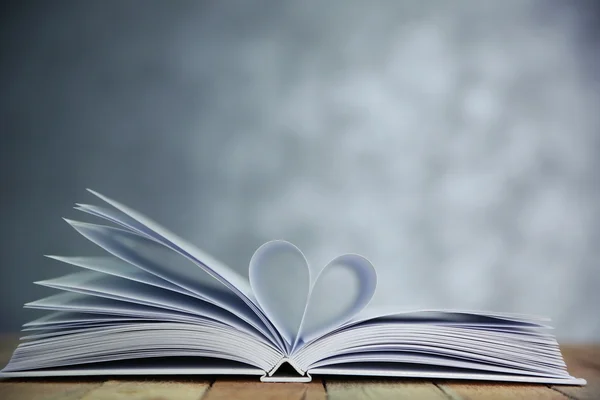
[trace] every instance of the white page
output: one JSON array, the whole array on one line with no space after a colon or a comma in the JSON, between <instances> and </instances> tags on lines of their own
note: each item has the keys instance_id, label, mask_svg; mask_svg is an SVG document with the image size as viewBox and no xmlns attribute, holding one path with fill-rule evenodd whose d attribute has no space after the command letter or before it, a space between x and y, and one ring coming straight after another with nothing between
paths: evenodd
<instances>
[{"instance_id":1,"label":"white page","mask_svg":"<svg viewBox=\"0 0 600 400\"><path fill-rule=\"evenodd\" d=\"M539 329L537 329L530 327L524 326L521 324L511 324L507 323L501 324L448 324L451 326L460 326L465 329L471 329L475 331L488 331L502 333L502 332L506 333L510 332L517 333L517 331L519 335L532 336L545 336L550 335L545 333L540 333ZM550 331L554 328L547 327L543 327L544 331Z\"/></svg>"},{"instance_id":2,"label":"white page","mask_svg":"<svg viewBox=\"0 0 600 400\"><path fill-rule=\"evenodd\" d=\"M69 312L108 315L125 316L150 318L158 321L165 320L173 320L191 323L201 323L206 319L200 316L183 312L154 307L152 306L112 299L104 297L92 296L74 292L64 292L31 302L25 304L24 307L28 308Z\"/></svg>"},{"instance_id":3,"label":"white page","mask_svg":"<svg viewBox=\"0 0 600 400\"><path fill-rule=\"evenodd\" d=\"M75 209L110 222L125 229L146 237L150 239L157 240L157 242L162 243L163 241L153 236L153 233L142 224L125 214L117 210L88 204L76 203Z\"/></svg>"},{"instance_id":4,"label":"white page","mask_svg":"<svg viewBox=\"0 0 600 400\"><path fill-rule=\"evenodd\" d=\"M92 271L84 271L49 280L41 281L36 283L44 286L91 295L103 297L178 311L206 317L226 323L232 326L239 327L249 332L247 325L262 333L264 341L268 336L268 332L257 317L253 315L254 319L243 320L213 304L198 299L156 287Z\"/></svg>"},{"instance_id":5,"label":"white page","mask_svg":"<svg viewBox=\"0 0 600 400\"><path fill-rule=\"evenodd\" d=\"M190 256L196 260L204 266L206 270L216 277L223 279L223 283L228 284L238 292L243 293L248 299L253 299L253 295L249 283L236 272L230 268L186 241L149 218L134 210L93 190L88 189L88 191L124 214L130 218L128 220L124 220L117 217L114 220L123 222L124 225L131 225L132 220L139 222L138 229L159 240L163 239Z\"/></svg>"},{"instance_id":6,"label":"white page","mask_svg":"<svg viewBox=\"0 0 600 400\"><path fill-rule=\"evenodd\" d=\"M556 341L552 336L540 337L511 333L488 331L475 332L469 329L462 329L458 327L440 326L421 324L409 324L371 323L371 324L352 326L328 335L306 346L293 355L294 360L305 369L320 360L347 352L358 351L362 348L379 344L429 344L433 347L444 347L448 349L456 349L458 344L463 345L460 349L466 357L478 352L473 357L477 358L481 355L486 356L500 357L517 362L525 362L529 364L542 363L556 367L565 366Z\"/></svg>"},{"instance_id":7,"label":"white page","mask_svg":"<svg viewBox=\"0 0 600 400\"><path fill-rule=\"evenodd\" d=\"M514 357L525 357L529 354L547 357L554 354L562 360L555 339L551 337L541 338L494 332L482 332L476 333L456 327L414 324L371 324L352 327L329 335L312 343L294 354L294 358L300 362L309 364L319 359L337 354L352 347L386 343L400 343L404 340L414 339L417 343L426 341L443 346L451 346L457 343L468 343L468 347L473 351L479 351L484 353L503 352ZM532 353L529 349L536 349Z\"/></svg>"},{"instance_id":8,"label":"white page","mask_svg":"<svg viewBox=\"0 0 600 400\"><path fill-rule=\"evenodd\" d=\"M466 328L459 324L437 323L430 323L426 324L416 323L395 322L375 320L371 322L350 326L338 331L332 333L318 340L322 342L328 340L328 338L340 335L351 337L355 337L357 332L371 334L388 331L397 332L426 332L430 331L435 332L436 336L439 340L444 340L448 337L452 338L457 336L474 338L483 343L480 344L486 344L486 338L493 338L499 341L506 342L514 342L525 343L529 346L537 344L555 344L556 340L554 336L544 332L531 333L524 336L521 330L517 328L511 331L507 329L503 330L492 330L480 329L485 325L481 325L479 329L474 329L470 326Z\"/></svg>"},{"instance_id":9,"label":"white page","mask_svg":"<svg viewBox=\"0 0 600 400\"><path fill-rule=\"evenodd\" d=\"M449 309L432 309L428 308L416 309L403 309L393 306L372 306L367 308L348 322L351 324L378 318L393 319L417 318L428 319L434 318L438 319L451 320L455 322L479 322L483 319L492 319L498 321L507 321L538 327L544 327L551 328L545 324L551 320L548 318L531 315L504 313L489 311L480 311Z\"/></svg>"},{"instance_id":10,"label":"white page","mask_svg":"<svg viewBox=\"0 0 600 400\"><path fill-rule=\"evenodd\" d=\"M276 343L282 350L286 347L278 332L264 315L255 298L248 281L242 277L235 271L193 245L184 240L144 215L120 203L88 188L88 191L124 214L127 218L120 218L118 214L109 212L105 214L103 209L97 207L90 212L93 214L108 219L123 226L127 226L134 231L141 231L168 247L191 260L202 269L225 285L242 299L259 317L272 335ZM84 205L79 206L86 212Z\"/></svg>"},{"instance_id":11,"label":"white page","mask_svg":"<svg viewBox=\"0 0 600 400\"><path fill-rule=\"evenodd\" d=\"M147 357L149 352L153 352L152 356L197 355L226 358L244 362L266 369L282 357L280 352L257 339L234 330L227 329L222 325L212 325L196 326L171 323L144 323L86 330L66 336L47 338L21 344L6 369L7 371L30 368L45 368L76 363L114 360L143 355Z\"/></svg>"},{"instance_id":12,"label":"white page","mask_svg":"<svg viewBox=\"0 0 600 400\"><path fill-rule=\"evenodd\" d=\"M48 257L66 263L99 272L165 289L182 294L198 298L223 308L227 311L239 317L244 321L249 323L260 331L268 338L273 339L272 335L262 321L242 300L228 292L224 292L219 290L213 291L213 295L208 298L199 295L170 282L118 258L114 257L73 257L47 256ZM172 266L176 267L178 265L168 264Z\"/></svg>"},{"instance_id":13,"label":"white page","mask_svg":"<svg viewBox=\"0 0 600 400\"><path fill-rule=\"evenodd\" d=\"M436 366L442 371L446 368L461 368L501 373L507 373L523 375L554 377L563 376L567 377L568 374L557 371L531 371L503 366L493 365L471 361L463 360L450 359L440 356L420 354L400 353L381 353L379 354L353 354L333 357L329 359L319 362L309 368L309 370L320 367L337 365L349 363L379 363L384 362L395 363L399 369L407 367L401 364L417 364ZM410 365L409 367L414 367L414 365Z\"/></svg>"},{"instance_id":14,"label":"white page","mask_svg":"<svg viewBox=\"0 0 600 400\"><path fill-rule=\"evenodd\" d=\"M555 339L550 335L542 335L539 331L540 328L546 328L546 326L533 321L508 318L506 315L498 316L483 315L472 312L465 312L455 311L450 313L442 312L438 310L424 310L397 312L391 311L387 313L378 309L371 308L362 312L344 324L316 338L309 342L303 343L295 349L294 354L302 351L303 347L310 345L313 341L320 341L327 337L343 331L347 331L364 326L375 324L387 324L397 326L409 324L436 325L443 324L449 326L460 326L465 325L482 327L485 326L491 326L496 327L501 326L506 330L516 326L525 329L535 329L537 333L529 335L539 337L545 337L551 340Z\"/></svg>"},{"instance_id":15,"label":"white page","mask_svg":"<svg viewBox=\"0 0 600 400\"><path fill-rule=\"evenodd\" d=\"M467 343L459 339L451 343L440 344L431 338L425 338L421 335L407 336L401 340L395 340L380 344L373 344L366 342L362 345L358 345L354 347L330 353L334 357L340 355L373 352L388 352L393 353L411 351L411 352L418 351L414 346L425 346L428 350L427 352L438 354L445 354L446 349L458 351L462 353L454 353L450 355L454 358L462 358L470 360L476 360L483 356L487 356L492 357L498 360L498 364L502 364L506 360L516 362L525 365L536 366L542 368L555 368L564 369L565 365L563 361L551 355L542 357L530 354L528 357L519 357L518 354L521 354L522 349L513 349L514 354L505 351L494 346L490 346L484 349L476 349L471 347L471 343ZM320 357L318 358L323 358L325 354Z\"/></svg>"},{"instance_id":16,"label":"white page","mask_svg":"<svg viewBox=\"0 0 600 400\"><path fill-rule=\"evenodd\" d=\"M145 346L142 340L150 338L154 341L159 340L167 341L173 339L177 344L170 344L174 349L181 350L192 346L197 349L199 342L208 347L199 350L216 351L209 346L225 346L242 348L247 352L254 348L258 352L266 352L272 356L275 350L254 338L240 331L232 330L228 326L212 321L208 321L204 325L183 325L179 323L162 323L150 322L122 324L114 326L97 327L74 329L65 335L40 338L34 341L28 341L21 344L19 357L28 354L33 354L37 356L60 357L69 355L85 357L87 352L96 352L99 348L103 348L121 344L128 337L134 336L139 339L137 344ZM212 337L200 339L202 335ZM131 348L124 347L125 351L130 351ZM192 342L188 341L187 337L192 337ZM152 349L161 350L160 347Z\"/></svg>"},{"instance_id":17,"label":"white page","mask_svg":"<svg viewBox=\"0 0 600 400\"><path fill-rule=\"evenodd\" d=\"M90 270L131 280L162 288L201 299L206 301L205 297L199 296L194 293L146 271L122 260L118 258L109 256L91 257L70 257L47 255L46 257L65 263Z\"/></svg>"},{"instance_id":18,"label":"white page","mask_svg":"<svg viewBox=\"0 0 600 400\"><path fill-rule=\"evenodd\" d=\"M420 344L427 345L433 348L440 348L457 349L465 352L466 357L472 354L488 355L510 360L532 363L542 362L559 366L565 366L556 348L551 351L541 351L542 346L534 346L530 343L492 341L488 338L464 337L460 335L441 337L440 333L435 331L410 331L390 333L376 330L361 333L350 339L340 337L337 341L325 343L298 356L311 357L315 360L330 356L341 354L364 351L368 349L387 348L391 349L398 345L413 344ZM373 337L378 337L374 341Z\"/></svg>"},{"instance_id":19,"label":"white page","mask_svg":"<svg viewBox=\"0 0 600 400\"><path fill-rule=\"evenodd\" d=\"M138 303L129 302L103 297L92 296L76 292L64 292L25 304L25 308L29 308L49 310L55 310L70 313L80 313L94 315L116 316L136 318L143 318L155 321L178 322L186 323L192 325L204 325L217 321L222 324L228 323L236 330L252 335L257 335L256 330L238 319L226 320L223 318L210 319L196 314L188 314L184 312L155 307ZM273 345L267 342L269 346Z\"/></svg>"},{"instance_id":20,"label":"white page","mask_svg":"<svg viewBox=\"0 0 600 400\"><path fill-rule=\"evenodd\" d=\"M396 310L392 307L371 307L358 314L350 321L345 325L351 325L375 319L404 320L412 320L416 319L431 320L435 320L464 323L475 323L483 321L500 323L509 322L535 327L550 327L545 324L550 319L533 316L526 316L518 314L514 314L457 310L420 309L416 310Z\"/></svg>"},{"instance_id":21,"label":"white page","mask_svg":"<svg viewBox=\"0 0 600 400\"><path fill-rule=\"evenodd\" d=\"M348 325L335 331L331 332L323 337L334 334L341 331L346 331L354 329L361 329L367 326L398 326L402 327L409 326L413 326L417 328L433 326L437 328L442 327L446 327L450 329L459 328L461 332L469 333L477 335L481 332L486 334L511 335L522 340L528 339L536 342L546 340L554 341L554 336L549 333L547 328L525 326L521 323L505 322L496 323L492 322L468 323L455 322L440 320L404 320L374 319L352 325Z\"/></svg>"},{"instance_id":22,"label":"white page","mask_svg":"<svg viewBox=\"0 0 600 400\"><path fill-rule=\"evenodd\" d=\"M308 299L311 281L309 268L306 259L300 250L291 243L280 240L275 240L264 244L255 251L249 263L249 277L251 286L259 305L286 342L288 351L298 334Z\"/></svg>"},{"instance_id":23,"label":"white page","mask_svg":"<svg viewBox=\"0 0 600 400\"><path fill-rule=\"evenodd\" d=\"M148 319L129 319L127 320L123 320L116 323L112 322L94 323L74 323L61 325L59 329L52 328L48 329L40 329L32 332L30 331L26 336L22 336L19 340L25 342L61 336L66 336L78 333L122 326L134 323L149 323L153 322L156 323L156 320ZM203 325L209 325L214 324L214 322L207 319ZM168 321L171 322L179 322L177 321Z\"/></svg>"},{"instance_id":24,"label":"white page","mask_svg":"<svg viewBox=\"0 0 600 400\"><path fill-rule=\"evenodd\" d=\"M346 254L335 258L318 273L310 266L301 250L294 245L284 240L272 240L259 247L252 256L249 267L249 276L252 289L262 309L286 341L288 350L292 352L299 343L317 337L347 321L366 306L373 296L376 285L376 273L371 263L363 257L353 254ZM331 300L332 292L340 295L335 300Z\"/></svg>"},{"instance_id":25,"label":"white page","mask_svg":"<svg viewBox=\"0 0 600 400\"><path fill-rule=\"evenodd\" d=\"M105 376L139 376L146 377L155 375L160 376L173 376L204 375L213 376L217 375L234 376L240 375L245 376L265 376L265 371L259 368L226 360L210 359L199 359L193 366L188 363L182 363L174 358L171 362L158 365L150 364L146 359L132 360L134 365L130 363L120 362L118 366L102 364L88 364L45 370L18 371L12 372L0 371L0 378L30 378L53 377L82 377Z\"/></svg>"},{"instance_id":26,"label":"white page","mask_svg":"<svg viewBox=\"0 0 600 400\"><path fill-rule=\"evenodd\" d=\"M243 301L205 271L184 257L155 241L125 230L105 226L74 221L67 221L81 234L110 253L127 263L184 289L195 294L201 298L223 307L235 313L244 313L248 314L252 312ZM104 268L116 269L109 266L96 266Z\"/></svg>"},{"instance_id":27,"label":"white page","mask_svg":"<svg viewBox=\"0 0 600 400\"><path fill-rule=\"evenodd\" d=\"M507 367L525 369L539 372L560 370L565 365L551 359L545 360L554 365L540 363L541 358L536 359L515 356L511 357L511 353L503 352L489 348L484 351L476 351L458 340L453 343L447 343L442 346L434 341L413 336L402 340L398 340L396 344L370 345L365 340L363 346L356 346L353 350L325 352L308 365L310 361L298 360L299 365L302 365L304 369L308 369L312 366L321 365L324 360L343 356L358 357L362 354L371 357L377 352L392 357L399 353L412 352L422 353L444 357L448 359L459 359ZM386 361L382 359L373 361Z\"/></svg>"},{"instance_id":28,"label":"white page","mask_svg":"<svg viewBox=\"0 0 600 400\"><path fill-rule=\"evenodd\" d=\"M85 329L103 328L117 326L126 323L153 322L157 321L153 319L135 319L131 318L113 322L79 323L67 323L55 326L56 327L36 327L23 329L23 335L18 339L21 341L26 341L34 339L39 339L45 337L63 336L74 332L75 331ZM168 322L180 322L174 320ZM207 320L208 323L211 320Z\"/></svg>"},{"instance_id":29,"label":"white page","mask_svg":"<svg viewBox=\"0 0 600 400\"><path fill-rule=\"evenodd\" d=\"M184 314L176 314L172 311L161 310L160 314L145 310L154 308L131 303L126 303L106 298L89 296L71 292L66 292L38 301L42 303L31 306L29 304L25 307L46 310L62 309L67 310L74 309L87 311L86 312L60 311L48 314L54 318L47 320L43 317L31 322L23 331L47 334L51 336L59 336L69 334L76 330L104 328L118 325L142 322L173 322L204 326L208 325L223 324L212 319L199 316L188 316ZM101 308L104 314L91 314L92 310ZM235 327L238 331L245 332L248 327ZM105 304L112 301L115 305L128 307L115 307ZM110 315L107 310L116 313ZM72 303L78 304L73 307Z\"/></svg>"},{"instance_id":30,"label":"white page","mask_svg":"<svg viewBox=\"0 0 600 400\"><path fill-rule=\"evenodd\" d=\"M53 326L67 324L79 324L103 322L125 321L129 321L137 318L131 317L93 314L70 312L65 312L60 311L47 314L37 319L24 324L23 323L24 330L31 328L52 328Z\"/></svg>"},{"instance_id":31,"label":"white page","mask_svg":"<svg viewBox=\"0 0 600 400\"><path fill-rule=\"evenodd\" d=\"M277 344L281 340L273 333L270 323L266 324L262 315L249 307L248 303L233 293L225 286L188 259L155 241L126 230L99 225L72 221L68 221L78 232L113 255L134 266L193 293L198 297L206 300L236 315L245 321L252 321L253 325L261 325L261 331L266 330L265 335Z\"/></svg>"},{"instance_id":32,"label":"white page","mask_svg":"<svg viewBox=\"0 0 600 400\"><path fill-rule=\"evenodd\" d=\"M251 364L244 358L236 354L232 355L199 350L179 350L169 349L164 351L152 350L141 354L134 352L116 355L98 354L85 358L66 358L62 360L57 360L47 359L41 362L33 361L29 363L21 362L20 363L14 362L2 370L2 374L7 373L33 370L32 372L39 370L40 374L34 374L41 376L49 376L44 374L46 368L55 368L59 367L72 368L80 368L79 371L92 367L103 368L102 363L133 360L144 362L148 358L195 357L199 359L208 358L218 359L219 358L242 363L249 367L260 368L264 373L264 369ZM114 371L120 369L115 363ZM230 372L235 374L235 370ZM66 374L60 374L62 377Z\"/></svg>"},{"instance_id":33,"label":"white page","mask_svg":"<svg viewBox=\"0 0 600 400\"><path fill-rule=\"evenodd\" d=\"M25 304L25 308L30 308L61 311L80 312L149 318L158 321L179 321L194 324L203 324L207 317L196 314L190 314L186 312L157 307L137 302L132 302L106 297L102 297L89 295L78 292L67 292L51 296L32 302ZM256 335L256 331L251 326L238 319L229 319L223 318L221 313L219 311L210 313L212 317L211 319L226 323L241 331Z\"/></svg>"},{"instance_id":34,"label":"white page","mask_svg":"<svg viewBox=\"0 0 600 400\"><path fill-rule=\"evenodd\" d=\"M81 329L93 327L100 327L127 323L142 322L157 322L156 318L151 318L135 316L124 316L105 314L93 314L72 312L56 311L23 325L22 332L28 333L27 339L32 335L42 334L55 335L60 335L74 329ZM189 322L184 319L164 317L159 322ZM203 317L202 324L208 324L211 320ZM200 323L197 316L195 323ZM24 340L25 336L19 339Z\"/></svg>"},{"instance_id":35,"label":"white page","mask_svg":"<svg viewBox=\"0 0 600 400\"><path fill-rule=\"evenodd\" d=\"M320 271L310 292L308 302L299 333L294 344L294 350L306 343L330 331L343 324L365 308L371 300L375 292L377 284L377 276L373 265L365 258L356 254L344 254L333 259ZM330 299L332 291L338 292L338 297L334 303ZM335 305L326 306L331 303Z\"/></svg>"}]
</instances>

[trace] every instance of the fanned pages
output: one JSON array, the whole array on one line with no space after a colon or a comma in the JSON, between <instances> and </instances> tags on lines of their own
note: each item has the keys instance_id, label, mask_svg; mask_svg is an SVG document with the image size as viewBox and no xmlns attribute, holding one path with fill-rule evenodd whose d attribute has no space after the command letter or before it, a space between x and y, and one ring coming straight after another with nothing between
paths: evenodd
<instances>
[{"instance_id":1,"label":"fanned pages","mask_svg":"<svg viewBox=\"0 0 600 400\"><path fill-rule=\"evenodd\" d=\"M72 274L35 283L59 290L55 295L28 303L24 307L48 310L50 314L24 325L21 342L0 376L7 378L62 376L177 374L234 375L257 375L263 382L308 381L317 374L478 380L583 385L585 380L572 377L568 372L556 340L549 332L548 320L520 315L454 310L379 310L367 307L377 287L376 270L366 258L355 254L339 255L316 274L299 248L286 241L276 240L261 245L249 262L249 279L245 279L235 271L138 212L92 190L89 191L110 207L77 204L75 208L104 222L99 224L66 220L80 234L106 251L105 257L48 256L54 260L74 266Z\"/></svg>"}]
</instances>

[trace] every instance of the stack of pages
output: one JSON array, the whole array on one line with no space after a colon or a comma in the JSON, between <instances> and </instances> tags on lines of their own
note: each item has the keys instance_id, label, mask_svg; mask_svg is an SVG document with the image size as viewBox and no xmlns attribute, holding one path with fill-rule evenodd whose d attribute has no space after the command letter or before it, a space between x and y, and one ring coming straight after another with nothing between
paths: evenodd
<instances>
[{"instance_id":1,"label":"stack of pages","mask_svg":"<svg viewBox=\"0 0 600 400\"><path fill-rule=\"evenodd\" d=\"M257 250L250 261L248 279L139 213L98 193L89 191L112 207L78 204L76 209L103 220L105 225L66 220L79 233L105 250L107 254L101 257L50 257L82 269L69 275L35 283L60 290L58 294L26 304L25 307L52 311L48 315L24 325L25 335L0 377L24 377L157 374L256 375L263 381L310 381L313 375L343 375L480 380L582 385L585 381L569 375L555 339L543 319L508 314L433 310L400 311L378 310L366 307L375 292L377 281L375 270L368 260L355 254L340 255L322 269L313 270L297 247L286 241L270 241Z\"/></svg>"}]
</instances>

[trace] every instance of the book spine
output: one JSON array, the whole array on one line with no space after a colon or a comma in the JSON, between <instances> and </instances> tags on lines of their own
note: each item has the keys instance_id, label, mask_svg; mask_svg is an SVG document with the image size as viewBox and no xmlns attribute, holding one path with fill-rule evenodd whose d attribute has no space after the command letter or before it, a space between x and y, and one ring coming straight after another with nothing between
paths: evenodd
<instances>
[{"instance_id":1,"label":"book spine","mask_svg":"<svg viewBox=\"0 0 600 400\"><path fill-rule=\"evenodd\" d=\"M284 357L277 362L271 370L265 373L260 379L263 382L309 382L313 379L307 372L298 367L294 361L286 357ZM292 367L293 370L290 374L289 368L285 368L286 364ZM284 369L287 371L285 373L281 372L280 369ZM297 374L293 374L294 370Z\"/></svg>"}]
</instances>

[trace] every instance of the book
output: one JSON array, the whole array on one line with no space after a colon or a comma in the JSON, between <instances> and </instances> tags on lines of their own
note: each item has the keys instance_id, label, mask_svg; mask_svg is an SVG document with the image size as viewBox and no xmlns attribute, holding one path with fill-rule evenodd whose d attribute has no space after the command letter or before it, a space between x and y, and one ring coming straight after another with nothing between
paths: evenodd
<instances>
[{"instance_id":1,"label":"book","mask_svg":"<svg viewBox=\"0 0 600 400\"><path fill-rule=\"evenodd\" d=\"M368 306L378 283L374 266L365 258L356 254L342 254L320 269L314 269L295 245L283 240L270 241L259 247L249 261L248 279L140 213L99 193L88 190L106 205L77 204L75 208L99 220L94 223L65 220L80 234L106 251L104 257L47 256L79 268L74 273L35 283L59 290L58 294L25 304L26 308L49 310L49 314L23 325L24 336L0 376L6 378L107 375L252 375L264 382L307 382L317 375L338 375L454 379L577 385L585 385L585 380L573 377L568 372L555 337L550 333L547 319L506 313L424 309L420 310L384 309Z\"/></svg>"}]
</instances>

